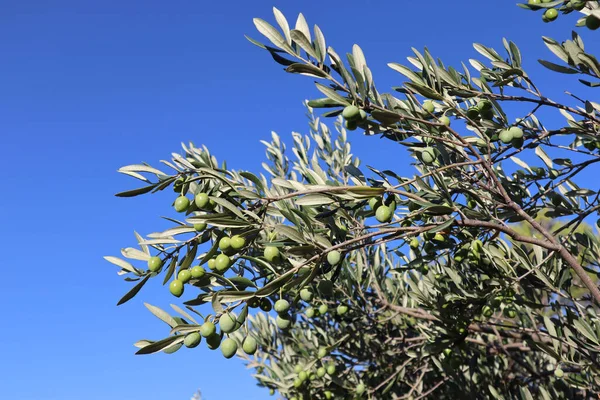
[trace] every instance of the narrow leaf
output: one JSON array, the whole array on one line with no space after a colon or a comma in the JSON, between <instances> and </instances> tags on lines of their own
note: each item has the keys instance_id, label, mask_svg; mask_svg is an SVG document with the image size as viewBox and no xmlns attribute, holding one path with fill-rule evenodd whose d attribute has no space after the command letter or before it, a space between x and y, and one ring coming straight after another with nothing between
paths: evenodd
<instances>
[{"instance_id":1,"label":"narrow leaf","mask_svg":"<svg viewBox=\"0 0 600 400\"><path fill-rule=\"evenodd\" d=\"M117 306L118 306L125 303L131 299L138 293L148 280L149 279L151 275L146 275L138 284L121 298L117 304Z\"/></svg>"}]
</instances>

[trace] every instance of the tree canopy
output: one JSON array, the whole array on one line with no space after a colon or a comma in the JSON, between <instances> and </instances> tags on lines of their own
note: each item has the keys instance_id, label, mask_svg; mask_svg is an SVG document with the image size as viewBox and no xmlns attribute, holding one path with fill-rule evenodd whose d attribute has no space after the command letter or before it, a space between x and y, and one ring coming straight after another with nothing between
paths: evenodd
<instances>
[{"instance_id":1,"label":"tree canopy","mask_svg":"<svg viewBox=\"0 0 600 400\"><path fill-rule=\"evenodd\" d=\"M392 91L379 90L361 47L355 44L344 58L328 45L318 25L311 29L301 13L292 27L281 11L274 9L276 25L256 17L253 22L267 44L248 38L291 73L312 77L323 97L306 101L309 134L294 133L289 146L275 133L267 142L263 173L230 169L205 147L188 143L159 169L146 164L127 165L118 171L143 181L146 186L117 194L128 197L165 190L175 190L174 209L180 216L166 218L173 225L165 231L136 236L139 248L123 248L121 257L106 256L133 285L118 304L134 298L149 279L159 279L183 305L171 305L175 314L146 303L148 309L171 328L162 339L137 341L137 354L170 353L205 342L208 349L220 349L225 357L245 357L259 384L288 399L381 398L552 399L590 398L600 392L600 292L598 285L600 244L596 228L600 205L598 185L583 176L600 162L600 104L585 98L600 82L600 62L586 51L582 37L575 32L564 42L542 37L555 60L538 62L558 74L579 75L582 86L567 88L572 102L565 105L544 95L543 88L523 67L523 56L515 43L502 39L502 52L478 43L473 46L481 56L453 68L426 50L415 50L406 64L387 64L399 74ZM350 144L350 131L380 138L396 145L415 173L410 176L363 165ZM520 7L541 13L545 21L577 14L576 25L594 30L600 27L600 6L597 1L530 1ZM553 114L553 124L544 124L540 115Z\"/></svg>"}]
</instances>

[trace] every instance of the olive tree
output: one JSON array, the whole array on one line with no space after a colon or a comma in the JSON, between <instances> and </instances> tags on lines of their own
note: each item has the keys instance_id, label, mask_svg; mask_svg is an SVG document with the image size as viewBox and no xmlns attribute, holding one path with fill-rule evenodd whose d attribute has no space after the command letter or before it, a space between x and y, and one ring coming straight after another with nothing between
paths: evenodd
<instances>
[{"instance_id":1,"label":"olive tree","mask_svg":"<svg viewBox=\"0 0 600 400\"><path fill-rule=\"evenodd\" d=\"M473 45L481 57L458 67L447 66L425 49L410 56L407 64L389 63L399 75L391 93L378 90L362 49L356 44L344 58L328 45L318 25L311 29L301 13L293 29L281 11L274 9L277 27L257 17L254 22L267 44L248 38L291 73L312 77L323 97L305 101L310 129L307 134L294 133L288 145L275 133L267 142L263 173L230 169L204 146L186 145L159 169L146 164L127 165L118 171L146 182L144 187L116 194L124 198L170 189L176 191L173 207L180 217L166 218L173 225L165 231L136 236L139 248L123 248L121 257L107 257L134 286L118 303L133 298L149 279L159 279L183 305L171 305L174 314L147 303L147 309L171 327L162 339L137 341L138 355L197 347L204 340L208 349L219 349L228 358L237 355L246 359L260 385L288 399L368 398L418 399L433 396L444 399L532 398L553 399L590 398L600 391L600 293L598 286L600 243L593 227L600 210L600 192L583 171L598 170L600 159L600 104L584 98L592 88L569 88L571 102L565 105L546 96L523 67L521 53L514 42L502 40L503 54L481 44ZM578 74L586 87L600 86L600 63L584 49L583 39L576 33L563 43L544 36L544 43L559 60L539 62L558 74ZM349 143L350 132L381 138L398 147L399 158L414 168L411 176L362 164ZM521 7L542 12L546 21L575 12L581 18L574 23L594 30L600 25L600 9L597 1L531 1ZM539 118L554 113L552 128Z\"/></svg>"}]
</instances>

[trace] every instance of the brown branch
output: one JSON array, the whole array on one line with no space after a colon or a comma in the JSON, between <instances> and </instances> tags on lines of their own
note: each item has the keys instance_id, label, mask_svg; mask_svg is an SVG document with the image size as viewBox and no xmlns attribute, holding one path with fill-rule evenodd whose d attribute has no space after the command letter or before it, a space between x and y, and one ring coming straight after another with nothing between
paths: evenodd
<instances>
[{"instance_id":1,"label":"brown branch","mask_svg":"<svg viewBox=\"0 0 600 400\"><path fill-rule=\"evenodd\" d=\"M523 242L533 244L550 250L559 251L559 246L548 241L539 239L533 237L522 235L518 233L509 227L491 222L468 219L464 219L462 220L457 220L457 225L462 226L477 227L486 228L498 231L505 233L515 240L519 242Z\"/></svg>"},{"instance_id":2,"label":"brown branch","mask_svg":"<svg viewBox=\"0 0 600 400\"><path fill-rule=\"evenodd\" d=\"M443 384L451 378L448 376L441 380L429 390L421 394L420 396L416 397L415 396L415 400L418 400L426 397L432 393Z\"/></svg>"}]
</instances>

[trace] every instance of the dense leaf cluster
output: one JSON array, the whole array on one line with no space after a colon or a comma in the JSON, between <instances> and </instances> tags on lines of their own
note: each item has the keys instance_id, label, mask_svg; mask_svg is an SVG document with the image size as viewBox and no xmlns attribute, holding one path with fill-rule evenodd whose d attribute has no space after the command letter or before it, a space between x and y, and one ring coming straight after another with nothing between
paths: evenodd
<instances>
[{"instance_id":1,"label":"dense leaf cluster","mask_svg":"<svg viewBox=\"0 0 600 400\"><path fill-rule=\"evenodd\" d=\"M479 43L474 45L483 58L457 68L447 66L425 49L408 58L408 64L388 64L406 80L389 93L378 90L364 53L357 44L344 59L329 46L317 25L311 30L301 13L292 29L283 14L274 8L278 29L260 18L253 21L269 44L249 40L269 53L289 73L311 76L323 97L307 101L310 134L293 133L291 153L277 134L271 135L263 175L229 169L205 148L190 144L164 164L168 173L145 164L125 166L119 171L144 181L146 186L118 194L127 197L173 188L176 194L173 205L180 218L168 218L173 227L143 237L137 234L139 249L123 248L121 257L107 257L134 286L118 304L133 298L150 278L160 278L176 297L184 296L185 309L172 305L178 317L148 304L148 309L172 328L168 337L157 341L143 340L136 343L140 354L199 346L203 336L210 350L220 347L226 358L237 353L248 360L260 384L290 399L371 398L491 398L554 399L589 398L600 391L600 292L598 288L600 241L592 226L600 210L600 191L581 176L600 162L600 104L572 94L573 104L562 104L546 97L524 68L517 44L503 39L504 55ZM411 176L364 166L351 151L348 130L384 138L405 154L416 172ZM558 73L585 75L582 84L594 88L600 75L600 63L586 51L581 37L574 32L572 39L561 43L546 37L543 42L564 64L541 60L541 64ZM600 14L597 1L529 2L524 8L584 13L584 22ZM537 116L551 111L563 119L562 126L546 126Z\"/></svg>"}]
</instances>

